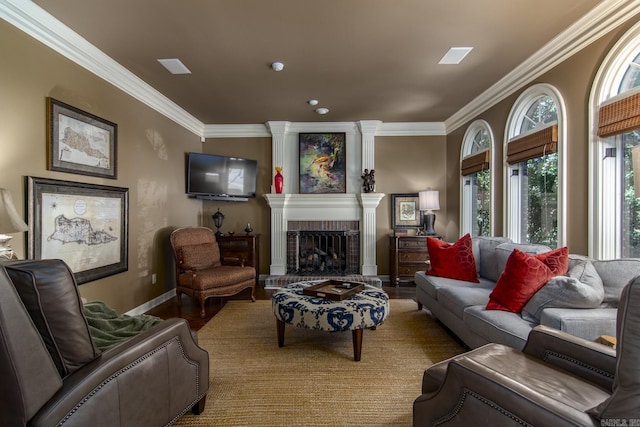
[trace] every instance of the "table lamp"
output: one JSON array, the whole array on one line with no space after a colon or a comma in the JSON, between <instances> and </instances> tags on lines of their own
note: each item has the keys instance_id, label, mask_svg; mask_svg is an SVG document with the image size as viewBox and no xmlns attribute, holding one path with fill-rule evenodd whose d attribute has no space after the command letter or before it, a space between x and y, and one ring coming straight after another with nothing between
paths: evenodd
<instances>
[{"instance_id":1,"label":"table lamp","mask_svg":"<svg viewBox=\"0 0 640 427\"><path fill-rule=\"evenodd\" d=\"M217 211L212 217L215 226L217 230L215 234L216 236L221 237L219 236L224 236L224 233L220 232L220 227L221 229L225 216L220 212L219 207Z\"/></svg>"},{"instance_id":2,"label":"table lamp","mask_svg":"<svg viewBox=\"0 0 640 427\"><path fill-rule=\"evenodd\" d=\"M439 202L439 191L435 190L427 190L419 192L419 210L424 212L425 231L425 235L430 236L435 236L434 225L436 216L433 211L440 209Z\"/></svg>"},{"instance_id":3,"label":"table lamp","mask_svg":"<svg viewBox=\"0 0 640 427\"><path fill-rule=\"evenodd\" d=\"M15 208L10 192L6 189L0 187L0 258L13 258L13 252L8 244L12 236L7 234L23 232L28 230L28 226L20 217Z\"/></svg>"}]
</instances>

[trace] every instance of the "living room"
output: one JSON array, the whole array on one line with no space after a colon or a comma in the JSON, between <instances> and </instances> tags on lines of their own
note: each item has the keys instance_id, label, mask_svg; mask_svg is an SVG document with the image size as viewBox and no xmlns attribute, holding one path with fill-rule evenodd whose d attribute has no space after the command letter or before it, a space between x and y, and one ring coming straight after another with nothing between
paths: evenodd
<instances>
[{"instance_id":1,"label":"living room","mask_svg":"<svg viewBox=\"0 0 640 427\"><path fill-rule=\"evenodd\" d=\"M201 225L215 229L211 216L219 209L226 215L222 231L242 234L248 222L261 237L259 274L263 278L271 274L271 210L264 196L272 192L274 166L280 165L272 150L275 131L266 124L209 125L205 136L199 122L187 114L175 113L175 107L164 100L152 107L124 89L134 87L138 81L110 81L49 46L54 37L39 25L38 17L17 14L20 7L9 0L0 0L0 47L3 57L0 75L3 96L0 132L0 183L12 193L18 212L26 219L29 203L25 180L29 176L129 188L128 239L128 270L80 285L80 293L86 299L103 301L119 312L143 312L171 297L175 284L172 255L167 244L168 234L176 227ZM590 98L596 74L612 48L630 31L636 31L639 10L634 1L610 2L606 15L574 34L575 40L565 40L563 49L519 72L517 84L504 82L504 91L460 111L448 121L421 124L381 123L374 131L363 129L363 122L377 117L365 117L349 122L319 122L311 126L281 118L277 122L289 124L288 138L294 138L299 129L314 132L331 132L347 128L358 142L370 137L376 177L376 192L384 195L375 211L375 262L378 276L386 278L390 273L391 194L416 193L429 187L440 191L440 205L434 230L450 243L461 237L461 194L460 173L461 151L469 125L479 119L490 125L495 143L492 165L497 167L493 182L492 236L506 235L505 179L502 172L506 128L513 105L521 94L538 83L549 85L561 92L565 108L564 150L565 170L562 232L557 246L569 246L571 253L594 256L590 184L593 170L590 164L593 127ZM48 170L46 101L48 96L118 124L117 179L112 180ZM258 163L257 197L242 203L203 201L189 198L185 193L185 153L199 152L256 159ZM29 257L29 234L15 235L10 244L19 259ZM296 170L284 169L286 191L297 186ZM34 38L41 31L45 36Z\"/></svg>"}]
</instances>

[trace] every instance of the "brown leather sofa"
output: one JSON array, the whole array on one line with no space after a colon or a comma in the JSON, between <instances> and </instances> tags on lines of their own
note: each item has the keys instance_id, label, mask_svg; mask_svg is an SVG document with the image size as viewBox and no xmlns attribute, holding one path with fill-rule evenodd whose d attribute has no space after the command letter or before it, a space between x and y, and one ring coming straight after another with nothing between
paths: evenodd
<instances>
[{"instance_id":1,"label":"brown leather sofa","mask_svg":"<svg viewBox=\"0 0 640 427\"><path fill-rule=\"evenodd\" d=\"M640 275L625 286L620 299L617 317L617 350L544 326L538 326L533 329L523 350L519 350L499 344L488 344L430 367L424 372L421 396L413 402L413 426L457 425L510 426L569 426L640 425L640 302Z\"/></svg>"},{"instance_id":2,"label":"brown leather sofa","mask_svg":"<svg viewBox=\"0 0 640 427\"><path fill-rule=\"evenodd\" d=\"M203 409L208 386L208 353L197 345L185 320L173 319L161 322L103 353L98 350L91 339L74 278L65 263L59 260L12 261L0 265L0 391L0 426L162 426L171 424L189 410L199 414Z\"/></svg>"}]
</instances>

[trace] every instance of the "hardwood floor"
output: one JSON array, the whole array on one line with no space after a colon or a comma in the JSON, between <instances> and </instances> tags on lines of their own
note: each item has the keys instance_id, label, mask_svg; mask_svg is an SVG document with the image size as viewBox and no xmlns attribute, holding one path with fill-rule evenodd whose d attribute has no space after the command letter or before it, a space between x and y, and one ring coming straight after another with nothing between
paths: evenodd
<instances>
[{"instance_id":1,"label":"hardwood floor","mask_svg":"<svg viewBox=\"0 0 640 427\"><path fill-rule=\"evenodd\" d=\"M177 317L186 319L189 323L191 328L197 331L221 310L227 300L249 300L249 289L235 296L224 299L216 298L211 298L207 300L205 307L206 312L205 317L200 317L200 308L196 299L183 295L181 300L182 306L178 307L176 297L148 311L146 314L153 315L164 319ZM383 283L383 290L393 299L415 299L415 286L389 286L389 283ZM255 290L254 295L257 300L270 300L274 291L264 289L264 283L260 283Z\"/></svg>"}]
</instances>

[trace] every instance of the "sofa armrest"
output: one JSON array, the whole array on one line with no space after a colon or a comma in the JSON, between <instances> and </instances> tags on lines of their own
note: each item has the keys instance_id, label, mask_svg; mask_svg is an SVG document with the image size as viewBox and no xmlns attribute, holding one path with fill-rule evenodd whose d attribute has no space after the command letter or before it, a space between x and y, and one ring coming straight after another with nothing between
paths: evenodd
<instances>
[{"instance_id":1,"label":"sofa armrest","mask_svg":"<svg viewBox=\"0 0 640 427\"><path fill-rule=\"evenodd\" d=\"M31 421L30 426L49 426L64 422L66 426L81 426L92 425L97 418L105 425L131 426L142 425L164 425L173 421L188 411L204 398L208 390L209 376L209 355L194 342L187 322L182 319L169 319L153 326L147 330L103 353L97 358L64 379L62 387Z\"/></svg>"},{"instance_id":2,"label":"sofa armrest","mask_svg":"<svg viewBox=\"0 0 640 427\"><path fill-rule=\"evenodd\" d=\"M531 330L523 352L586 379L603 387L608 390L612 389L616 366L616 351L601 344L568 334L559 330L540 325Z\"/></svg>"},{"instance_id":3,"label":"sofa armrest","mask_svg":"<svg viewBox=\"0 0 640 427\"><path fill-rule=\"evenodd\" d=\"M441 388L434 392L421 395L413 402L413 427L439 425L475 425L479 423L488 426L518 426L522 425L559 426L599 426L598 422L583 411L549 397L516 378L510 378L492 369L480 360L462 356L449 363L446 378ZM530 376L535 377L534 385L544 380L539 375L554 375L555 370L550 370L546 373L535 372ZM580 390L582 386L578 378L574 383L566 386ZM601 392L602 396L596 396L594 400L605 399L606 392Z\"/></svg>"}]
</instances>

